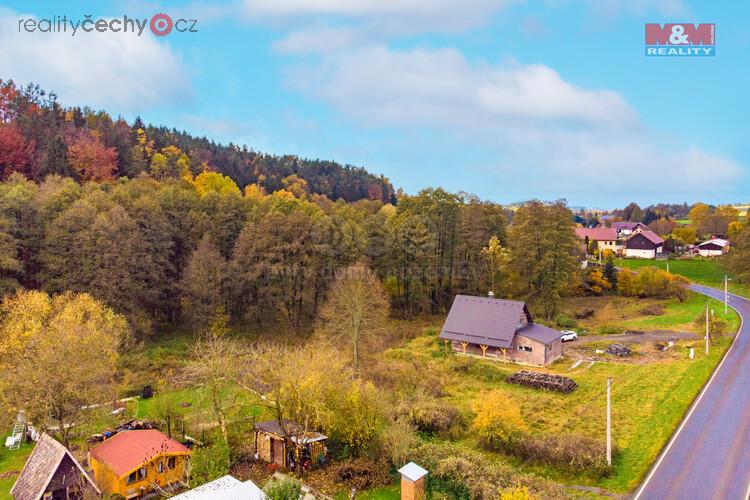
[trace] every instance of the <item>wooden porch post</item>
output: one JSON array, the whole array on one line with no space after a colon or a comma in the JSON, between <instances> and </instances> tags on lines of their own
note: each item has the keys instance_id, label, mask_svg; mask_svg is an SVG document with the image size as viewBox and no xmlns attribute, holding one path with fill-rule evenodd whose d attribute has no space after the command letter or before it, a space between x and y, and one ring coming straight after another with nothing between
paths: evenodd
<instances>
[{"instance_id":1,"label":"wooden porch post","mask_svg":"<svg viewBox=\"0 0 750 500\"><path fill-rule=\"evenodd\" d=\"M462 348L463 349L463 353L466 353L466 349L468 345L468 342L461 342Z\"/></svg>"},{"instance_id":2,"label":"wooden porch post","mask_svg":"<svg viewBox=\"0 0 750 500\"><path fill-rule=\"evenodd\" d=\"M486 353L488 346L486 345L480 345L480 349L481 348L483 353L483 357L486 357Z\"/></svg>"}]
</instances>

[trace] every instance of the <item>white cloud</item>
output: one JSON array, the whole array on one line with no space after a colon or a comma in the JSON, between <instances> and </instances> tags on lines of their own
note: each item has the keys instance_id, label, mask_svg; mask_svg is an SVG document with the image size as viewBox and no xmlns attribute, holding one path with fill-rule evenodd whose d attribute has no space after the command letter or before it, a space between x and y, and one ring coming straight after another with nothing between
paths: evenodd
<instances>
[{"instance_id":1,"label":"white cloud","mask_svg":"<svg viewBox=\"0 0 750 500\"><path fill-rule=\"evenodd\" d=\"M159 40L146 29L141 36L131 33L94 32L86 33L78 32L74 37L69 33L18 32L18 18L27 19L35 16L17 14L9 10L0 8L0 46L11 49L0 51L0 76L22 83L36 83L46 90L54 91L64 104L105 108L117 113L138 112L153 107L183 102L191 96L191 85L187 71L179 57L164 40Z\"/></svg>"},{"instance_id":2,"label":"white cloud","mask_svg":"<svg viewBox=\"0 0 750 500\"><path fill-rule=\"evenodd\" d=\"M532 182L540 196L557 196L572 192L580 195L610 193L621 197L629 182L637 193L675 193L682 196L703 193L709 182L714 192L730 185L741 173L740 167L730 160L712 155L649 130L639 119L635 110L617 93L610 90L584 88L567 81L553 69L541 64L524 65L513 62L496 65L468 60L457 50L421 48L400 50L379 46L337 53L324 57L316 67L293 67L288 72L287 85L329 104L342 114L364 126L381 125L408 131L411 127L430 130L460 138L467 150L475 148L489 152L496 160L481 169L507 181L506 185L522 185Z\"/></svg>"}]
</instances>

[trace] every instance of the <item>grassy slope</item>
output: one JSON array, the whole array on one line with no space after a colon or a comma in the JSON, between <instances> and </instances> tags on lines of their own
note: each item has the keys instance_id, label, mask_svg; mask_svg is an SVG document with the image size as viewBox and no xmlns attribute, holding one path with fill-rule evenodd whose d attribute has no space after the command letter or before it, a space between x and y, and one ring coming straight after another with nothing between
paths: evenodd
<instances>
[{"instance_id":1,"label":"grassy slope","mask_svg":"<svg viewBox=\"0 0 750 500\"><path fill-rule=\"evenodd\" d=\"M20 472L23 467L26 460L33 449L33 445L24 444L18 451L10 451L3 445L0 449L0 475L4 475L11 472ZM0 500L11 499L10 491L18 475L14 474L13 476L0 478Z\"/></svg>"},{"instance_id":2,"label":"grassy slope","mask_svg":"<svg viewBox=\"0 0 750 500\"><path fill-rule=\"evenodd\" d=\"M707 299L698 293L691 293L686 301L681 303L673 299L643 299L613 296L591 297L577 297L566 300L564 307L565 314L573 318L576 312L592 309L596 312L591 318L576 320L576 328L579 333L591 334L621 333L627 330L664 330L702 333L702 323L697 323L696 319L703 313ZM739 318L735 315L729 315L728 330L734 332L739 328ZM656 306L662 308L664 314L654 315L643 314L644 308ZM714 303L715 313L723 312L720 304Z\"/></svg>"},{"instance_id":3,"label":"grassy slope","mask_svg":"<svg viewBox=\"0 0 750 500\"><path fill-rule=\"evenodd\" d=\"M597 479L581 475L564 475L551 468L525 465L509 459L524 470L567 483L599 486L614 491L624 492L631 490L639 483L730 343L730 337L720 339L707 358L702 354L701 341L681 341L671 350L665 353L644 352L627 361L598 362L589 368L586 363L571 371L572 360L560 361L548 368L550 372L572 377L580 386L572 395L548 393L506 384L504 378L519 369L518 365L446 355L434 332L417 338L403 348L391 349L386 355L392 358L410 359L422 366L424 370L446 381L447 398L471 420L471 403L484 392L500 389L517 401L531 432L548 433L568 432L604 440L605 404L604 392L607 378L613 379L613 435L620 452L616 459L614 472L610 478ZM460 440L467 446L476 447L476 438L470 432ZM688 347L696 347L696 360L688 360ZM732 310L732 324L739 324L736 315Z\"/></svg>"},{"instance_id":4,"label":"grassy slope","mask_svg":"<svg viewBox=\"0 0 750 500\"><path fill-rule=\"evenodd\" d=\"M693 259L672 259L668 260L670 272L682 275L694 282L723 290L725 273L732 279L733 275L723 264L721 259L706 259L697 258ZM658 261L638 259L616 259L616 266L634 269L651 266L666 270L667 261ZM746 297L750 297L750 286L736 283L735 279L729 283L730 291Z\"/></svg>"}]
</instances>

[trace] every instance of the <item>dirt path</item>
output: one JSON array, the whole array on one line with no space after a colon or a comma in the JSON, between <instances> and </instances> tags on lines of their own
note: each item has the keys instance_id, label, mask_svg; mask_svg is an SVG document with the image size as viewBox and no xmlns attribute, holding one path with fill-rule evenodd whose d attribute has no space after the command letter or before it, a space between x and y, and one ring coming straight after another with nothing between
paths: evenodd
<instances>
[{"instance_id":1,"label":"dirt path","mask_svg":"<svg viewBox=\"0 0 750 500\"><path fill-rule=\"evenodd\" d=\"M658 341L681 340L687 339L692 340L702 338L694 333L686 332L662 331L651 331L642 333L629 333L602 335L580 336L577 341L563 343L565 347L578 345L592 342L607 341L622 343L634 343Z\"/></svg>"}]
</instances>

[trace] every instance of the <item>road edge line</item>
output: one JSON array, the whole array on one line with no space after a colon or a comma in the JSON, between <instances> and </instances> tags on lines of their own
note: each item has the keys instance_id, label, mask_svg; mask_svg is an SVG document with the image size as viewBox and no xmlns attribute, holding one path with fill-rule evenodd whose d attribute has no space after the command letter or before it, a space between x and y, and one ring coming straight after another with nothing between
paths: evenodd
<instances>
[{"instance_id":1,"label":"road edge line","mask_svg":"<svg viewBox=\"0 0 750 500\"><path fill-rule=\"evenodd\" d=\"M744 317L736 307L729 305L740 317L740 323L739 328L729 348L725 353L719 363L714 369L709 379L702 389L699 395L692 403L688 411L675 432L670 439L666 446L661 452L657 460L650 470L646 478L637 490L633 500L638 500L664 458L686 424L692 414L709 388L715 377L723 365L724 362L736 344L744 324ZM750 300L735 294L731 294L736 297L745 300ZM750 498L750 484L748 484L748 498ZM716 298L706 294L702 294L712 299L717 300ZM710 287L706 287L720 292L720 290Z\"/></svg>"}]
</instances>

